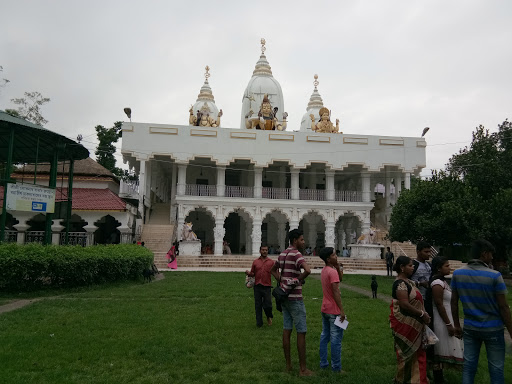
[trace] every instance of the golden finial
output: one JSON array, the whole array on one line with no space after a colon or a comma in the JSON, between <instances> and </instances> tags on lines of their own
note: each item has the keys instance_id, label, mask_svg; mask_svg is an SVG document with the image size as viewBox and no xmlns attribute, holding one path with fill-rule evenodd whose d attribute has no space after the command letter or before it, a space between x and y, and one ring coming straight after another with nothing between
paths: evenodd
<instances>
[{"instance_id":1,"label":"golden finial","mask_svg":"<svg viewBox=\"0 0 512 384\"><path fill-rule=\"evenodd\" d=\"M319 85L318 76L316 73L314 76L315 81L314 79L314 84L316 90L318 85Z\"/></svg>"},{"instance_id":2,"label":"golden finial","mask_svg":"<svg viewBox=\"0 0 512 384\"><path fill-rule=\"evenodd\" d=\"M261 38L261 42L260 40L262 46L261 49L262 54L264 54L264 53L266 49L265 45L266 43L265 39L263 38Z\"/></svg>"},{"instance_id":3,"label":"golden finial","mask_svg":"<svg viewBox=\"0 0 512 384\"><path fill-rule=\"evenodd\" d=\"M204 77L205 75L206 82L210 76L211 76L209 72L210 69L208 65L205 68L205 72L206 70Z\"/></svg>"}]
</instances>

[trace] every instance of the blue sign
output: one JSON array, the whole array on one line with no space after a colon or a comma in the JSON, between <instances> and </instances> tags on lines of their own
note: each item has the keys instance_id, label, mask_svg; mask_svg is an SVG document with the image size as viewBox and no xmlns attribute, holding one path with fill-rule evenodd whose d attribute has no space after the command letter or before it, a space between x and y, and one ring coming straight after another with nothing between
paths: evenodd
<instances>
[{"instance_id":1,"label":"blue sign","mask_svg":"<svg viewBox=\"0 0 512 384\"><path fill-rule=\"evenodd\" d=\"M47 204L46 202L32 202L32 211L35 211L46 212L46 208Z\"/></svg>"}]
</instances>

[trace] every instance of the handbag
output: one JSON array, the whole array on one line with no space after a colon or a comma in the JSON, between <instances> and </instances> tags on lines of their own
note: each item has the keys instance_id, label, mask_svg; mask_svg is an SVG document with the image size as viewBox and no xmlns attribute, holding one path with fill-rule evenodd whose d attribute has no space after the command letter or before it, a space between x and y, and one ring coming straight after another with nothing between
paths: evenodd
<instances>
[{"instance_id":1,"label":"handbag","mask_svg":"<svg viewBox=\"0 0 512 384\"><path fill-rule=\"evenodd\" d=\"M276 309L280 312L282 312L282 303L287 300L289 293L284 290L281 286L280 283L281 283L282 273L280 275L279 281L277 286L273 289L272 294L276 301ZM286 263L286 257L288 256L288 252L285 257L284 263ZM283 267L282 270L284 269Z\"/></svg>"}]
</instances>

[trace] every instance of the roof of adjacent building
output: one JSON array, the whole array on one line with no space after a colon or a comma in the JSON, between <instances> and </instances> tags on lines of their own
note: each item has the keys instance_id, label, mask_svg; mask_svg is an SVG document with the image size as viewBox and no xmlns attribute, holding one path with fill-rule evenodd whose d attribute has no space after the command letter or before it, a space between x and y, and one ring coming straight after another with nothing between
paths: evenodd
<instances>
[{"instance_id":1,"label":"roof of adjacent building","mask_svg":"<svg viewBox=\"0 0 512 384\"><path fill-rule=\"evenodd\" d=\"M106 211L122 211L126 210L126 202L109 189L107 188L103 189L87 188L73 188L72 203L72 210ZM57 188L56 198L56 202L66 201L68 196L68 188ZM0 185L0 208L3 207L3 187Z\"/></svg>"},{"instance_id":2,"label":"roof of adjacent building","mask_svg":"<svg viewBox=\"0 0 512 384\"><path fill-rule=\"evenodd\" d=\"M115 177L112 172L107 169L91 158L87 156L87 158L80 160L75 160L73 170L74 175L104 176ZM58 162L57 173L67 175L69 171L69 161L64 162ZM50 163L44 163L42 164L37 164L37 174L50 174ZM35 164L28 164L23 168L23 172L33 174L35 170ZM17 174L21 173L18 170Z\"/></svg>"}]
</instances>

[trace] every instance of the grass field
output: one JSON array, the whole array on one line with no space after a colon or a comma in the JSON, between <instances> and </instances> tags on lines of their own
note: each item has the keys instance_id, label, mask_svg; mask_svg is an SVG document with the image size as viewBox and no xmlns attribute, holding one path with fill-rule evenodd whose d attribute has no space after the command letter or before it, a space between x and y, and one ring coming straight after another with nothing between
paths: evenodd
<instances>
[{"instance_id":1,"label":"grass field","mask_svg":"<svg viewBox=\"0 0 512 384\"><path fill-rule=\"evenodd\" d=\"M316 372L316 377L302 379L298 377L298 363L294 332L292 352L294 370L291 374L284 372L284 359L281 346L282 315L275 311L274 326L256 329L252 290L245 288L243 273L175 272L165 274L165 279L151 284L129 283L62 292L59 297L49 297L24 308L0 315L0 383L237 383L241 382L289 384L298 382L363 384L389 383L394 375L395 363L392 338L388 323L389 304L343 289L342 297L350 325L344 336L342 356L343 368L347 373L341 378L330 371L320 371L318 351L321 328L321 286L318 280L309 278L304 290L308 319L307 351L308 367ZM486 364L481 358L477 383L489 383ZM512 379L512 357L507 355L506 380ZM447 372L448 382L460 382L460 372ZM345 281L353 285L360 277L352 276ZM12 299L13 295L0 295L0 300ZM369 276L360 279L369 287Z\"/></svg>"}]
</instances>

